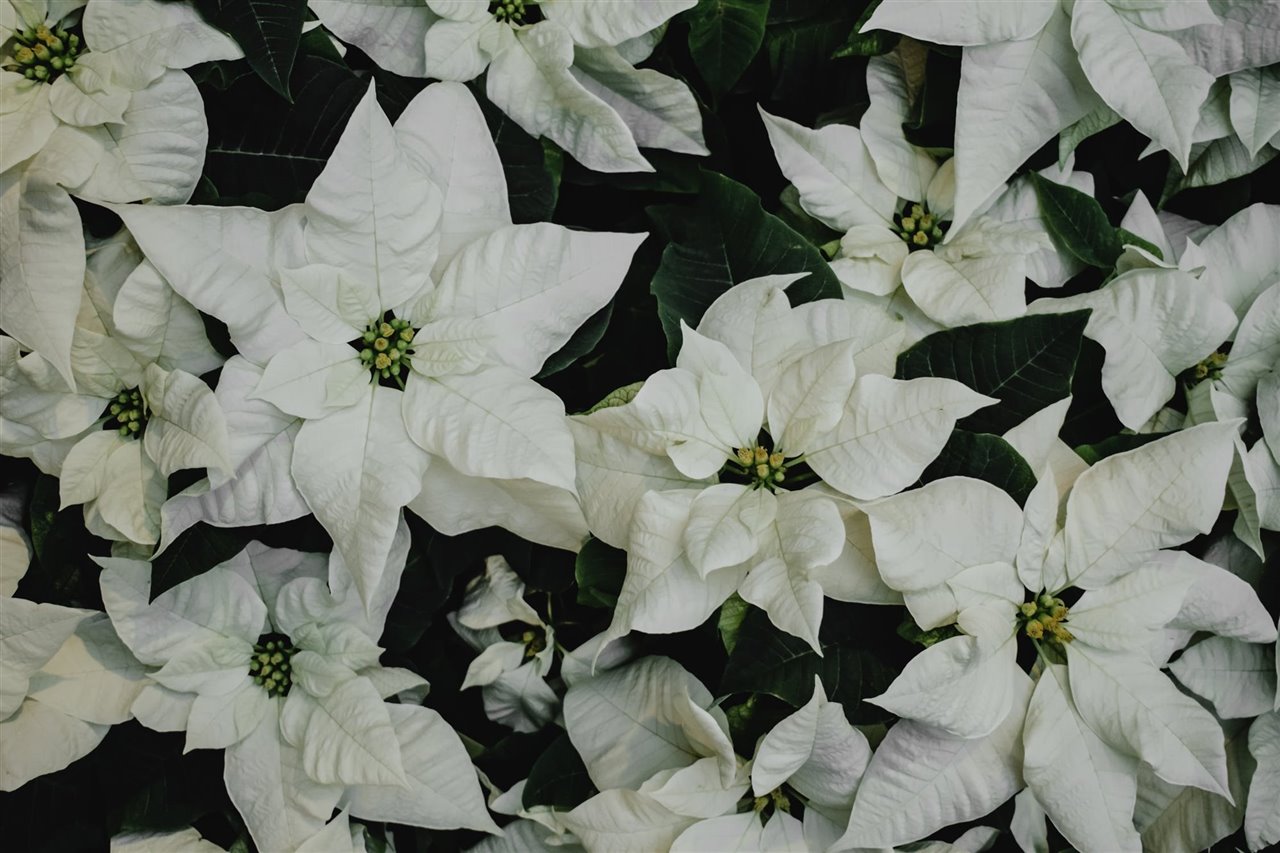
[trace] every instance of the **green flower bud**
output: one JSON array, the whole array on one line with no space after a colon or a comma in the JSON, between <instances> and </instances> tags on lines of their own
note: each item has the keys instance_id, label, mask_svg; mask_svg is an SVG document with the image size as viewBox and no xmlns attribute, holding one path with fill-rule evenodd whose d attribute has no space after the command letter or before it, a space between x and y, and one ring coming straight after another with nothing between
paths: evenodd
<instances>
[{"instance_id":1,"label":"green flower bud","mask_svg":"<svg viewBox=\"0 0 1280 853\"><path fill-rule=\"evenodd\" d=\"M48 46L42 42L37 44L31 49L37 59L41 61L47 61L51 58L52 54Z\"/></svg>"},{"instance_id":2,"label":"green flower bud","mask_svg":"<svg viewBox=\"0 0 1280 853\"><path fill-rule=\"evenodd\" d=\"M21 65L30 66L36 62L36 57L33 51L28 47L24 46L18 48L14 54L14 59Z\"/></svg>"}]
</instances>

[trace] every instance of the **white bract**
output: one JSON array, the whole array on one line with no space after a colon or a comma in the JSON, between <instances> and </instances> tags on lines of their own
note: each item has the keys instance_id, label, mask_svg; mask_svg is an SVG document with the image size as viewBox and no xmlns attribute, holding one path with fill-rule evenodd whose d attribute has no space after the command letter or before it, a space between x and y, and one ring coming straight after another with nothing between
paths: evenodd
<instances>
[{"instance_id":1,"label":"white bract","mask_svg":"<svg viewBox=\"0 0 1280 853\"><path fill-rule=\"evenodd\" d=\"M589 169L605 172L653 171L638 147L657 148L698 155L706 154L698 105L685 83L653 70L634 68L655 48L669 18L695 5L695 0L613 0L603 3L574 0L503 0L408 0L390 5L382 0L311 0L310 7L335 34L365 50L381 66L402 75L465 82L486 74L486 96L527 133L551 139Z\"/></svg>"},{"instance_id":2,"label":"white bract","mask_svg":"<svg viewBox=\"0 0 1280 853\"><path fill-rule=\"evenodd\" d=\"M286 465L298 492L341 550L363 594L374 588L404 505L448 535L497 524L544 544L575 549L586 533L574 494L574 450L560 399L530 379L581 323L610 301L643 235L575 232L552 224L511 225L501 164L478 106L463 86L441 82L419 94L392 128L369 88L305 202L270 214L248 208L116 206L153 262L194 305L224 321L243 357L228 396L242 403L233 417L261 424L235 451L237 470L257 485L212 482L188 493L172 517L184 526L205 517L217 523L242 523L273 511L268 501Z\"/></svg>"},{"instance_id":3,"label":"white bract","mask_svg":"<svg viewBox=\"0 0 1280 853\"><path fill-rule=\"evenodd\" d=\"M408 528L400 524L389 561L368 606L360 599L339 553L329 558L252 544L234 558L149 600L152 578L149 564L121 558L101 558L103 599L121 638L151 671L155 683L142 690L132 711L149 728L186 732L186 748L226 749L225 777L229 793L260 849L291 850L322 829L336 806L368 819L435 828L495 829L485 809L478 782L458 736L435 712L412 704L388 704L384 698L423 688L426 682L408 670L380 667L377 641L398 586L409 544Z\"/></svg>"},{"instance_id":4,"label":"white bract","mask_svg":"<svg viewBox=\"0 0 1280 853\"><path fill-rule=\"evenodd\" d=\"M1063 502L1051 469L1046 469L1023 509L997 487L978 480L951 477L867 506L880 573L888 585L901 591L915 621L924 630L954 624L954 636L932 645L912 660L885 693L870 701L956 738L989 738L1008 718L1027 716L1019 748L1026 750L1021 772L1039 804L1068 839L1080 849L1140 850L1133 817L1139 759L1164 781L1229 796L1222 731L1211 713L1177 690L1161 669L1168 659L1163 628L1203 630L1246 643L1274 643L1275 627L1250 586L1230 573L1181 552L1162 550L1209 531L1220 510L1239 421L1195 427L1102 460L1076 478ZM883 810L878 799L869 801L864 815L859 794L846 840L861 846L910 840L884 837L870 818ZM1029 637L1040 659L1040 674L1028 706L1027 679L1016 661L1019 638ZM1210 695L1226 703L1230 666L1200 673ZM932 831L928 823L916 823L911 833Z\"/></svg>"},{"instance_id":5,"label":"white bract","mask_svg":"<svg viewBox=\"0 0 1280 853\"><path fill-rule=\"evenodd\" d=\"M957 419L993 402L952 380L928 378L900 381L887 378L903 324L880 309L843 300L822 300L791 308L784 288L800 276L772 276L733 286L707 309L696 331L682 324L683 344L675 367L652 375L630 402L572 418L579 456L579 488L591 530L606 543L628 549L628 570L608 635L621 636L632 630L665 633L696 627L734 592L767 611L774 624L818 648L825 585L833 595L859 601L884 601L881 585L855 546L857 514L839 494L865 500L894 493L914 482L942 448Z\"/></svg>"},{"instance_id":6,"label":"white bract","mask_svg":"<svg viewBox=\"0 0 1280 853\"><path fill-rule=\"evenodd\" d=\"M938 165L929 153L908 143L901 130L912 97L899 60L891 56L874 58L867 69L871 103L858 128L836 124L813 130L761 111L781 170L795 184L804 211L843 234L832 268L850 293L889 298L902 287L921 317L914 318L917 338L942 326L1009 319L1025 312L1024 282L1029 257L1051 246L1042 229L1019 222L1003 222L983 215L953 226L956 172L953 159Z\"/></svg>"},{"instance_id":7,"label":"white bract","mask_svg":"<svg viewBox=\"0 0 1280 853\"><path fill-rule=\"evenodd\" d=\"M152 266L144 261L126 233L94 247L85 272L71 350L73 391L53 365L37 352L22 354L19 342L0 337L0 446L6 454L31 458L44 472L59 476L62 507L83 503L86 523L91 533L114 540L153 546L159 540L161 507L167 496L168 476L186 468L229 472L227 425L214 394L197 376L218 367L222 361L206 338L196 309L176 296Z\"/></svg>"},{"instance_id":8,"label":"white bract","mask_svg":"<svg viewBox=\"0 0 1280 853\"><path fill-rule=\"evenodd\" d=\"M165 204L186 202L200 177L208 134L203 105L195 84L180 69L199 62L238 58L242 52L229 37L204 23L191 5L141 0L31 0L0 2L0 223L0 274L5 284L0 297L6 332L46 358L69 384L73 381L71 354L73 329L85 266L80 216L69 194L96 202L150 201Z\"/></svg>"},{"instance_id":9,"label":"white bract","mask_svg":"<svg viewBox=\"0 0 1280 853\"><path fill-rule=\"evenodd\" d=\"M462 606L448 618L461 637L480 653L469 666L461 688L481 686L486 714L494 721L524 732L537 731L551 721L559 705L559 698L546 681L551 672L556 650L555 632L524 599L524 584L502 556L490 556L486 562L485 575L474 579L468 586ZM514 626L514 640L507 640L499 629L503 625Z\"/></svg>"}]
</instances>

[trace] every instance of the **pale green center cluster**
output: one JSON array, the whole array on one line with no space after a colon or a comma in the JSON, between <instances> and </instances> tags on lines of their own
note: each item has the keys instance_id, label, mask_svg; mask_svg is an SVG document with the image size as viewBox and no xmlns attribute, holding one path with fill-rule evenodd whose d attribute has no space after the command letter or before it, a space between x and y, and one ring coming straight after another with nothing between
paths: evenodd
<instances>
[{"instance_id":1,"label":"pale green center cluster","mask_svg":"<svg viewBox=\"0 0 1280 853\"><path fill-rule=\"evenodd\" d=\"M106 419L103 424L103 430L117 430L122 437L140 437L145 429L147 423L148 411L141 391L136 387L119 392L105 410Z\"/></svg>"},{"instance_id":2,"label":"pale green center cluster","mask_svg":"<svg viewBox=\"0 0 1280 853\"><path fill-rule=\"evenodd\" d=\"M524 658L526 661L532 659L547 648L546 631L540 627L530 627L523 632L520 640L525 647Z\"/></svg>"},{"instance_id":3,"label":"pale green center cluster","mask_svg":"<svg viewBox=\"0 0 1280 853\"><path fill-rule=\"evenodd\" d=\"M767 488L772 491L785 480L786 462L784 455L778 451L772 451L757 444L749 448L739 448L734 451L736 459L730 460L729 465L748 477L751 488Z\"/></svg>"},{"instance_id":4,"label":"pale green center cluster","mask_svg":"<svg viewBox=\"0 0 1280 853\"><path fill-rule=\"evenodd\" d=\"M526 0L495 0L489 4L489 11L497 21L519 25L524 23L526 12Z\"/></svg>"},{"instance_id":5,"label":"pale green center cluster","mask_svg":"<svg viewBox=\"0 0 1280 853\"><path fill-rule=\"evenodd\" d=\"M368 367L374 379L391 380L402 389L413 351L411 347L416 331L407 320L392 318L375 320L369 323L362 335L353 345L357 348L361 363Z\"/></svg>"},{"instance_id":6,"label":"pale green center cluster","mask_svg":"<svg viewBox=\"0 0 1280 853\"><path fill-rule=\"evenodd\" d=\"M1065 626L1068 619L1069 609L1063 600L1043 592L1033 601L1021 605L1018 618L1022 631L1033 640L1045 640L1062 644L1070 642L1075 638Z\"/></svg>"},{"instance_id":7,"label":"pale green center cluster","mask_svg":"<svg viewBox=\"0 0 1280 853\"><path fill-rule=\"evenodd\" d=\"M781 786L764 795L752 799L752 808L755 813L761 816L762 820L767 819L775 812L780 811L786 813L791 813L792 803Z\"/></svg>"},{"instance_id":8,"label":"pale green center cluster","mask_svg":"<svg viewBox=\"0 0 1280 853\"><path fill-rule=\"evenodd\" d=\"M909 247L913 251L931 248L941 242L947 231L948 223L941 222L941 218L929 212L927 205L920 203L910 203L901 214L895 214L895 231Z\"/></svg>"},{"instance_id":9,"label":"pale green center cluster","mask_svg":"<svg viewBox=\"0 0 1280 853\"><path fill-rule=\"evenodd\" d=\"M1206 379L1215 380L1219 378L1228 361L1228 353L1218 350L1191 368L1189 380L1189 384L1194 385Z\"/></svg>"},{"instance_id":10,"label":"pale green center cluster","mask_svg":"<svg viewBox=\"0 0 1280 853\"><path fill-rule=\"evenodd\" d=\"M87 51L78 35L59 28L52 30L44 24L16 31L13 35L14 47L12 56L7 58L2 67L7 71L21 74L28 80L50 83L67 71L73 68L78 57Z\"/></svg>"},{"instance_id":11,"label":"pale green center cluster","mask_svg":"<svg viewBox=\"0 0 1280 853\"><path fill-rule=\"evenodd\" d=\"M287 636L279 633L262 634L253 650L249 665L249 673L255 683L261 687L273 698L287 696L292 684L291 659L298 650Z\"/></svg>"}]
</instances>

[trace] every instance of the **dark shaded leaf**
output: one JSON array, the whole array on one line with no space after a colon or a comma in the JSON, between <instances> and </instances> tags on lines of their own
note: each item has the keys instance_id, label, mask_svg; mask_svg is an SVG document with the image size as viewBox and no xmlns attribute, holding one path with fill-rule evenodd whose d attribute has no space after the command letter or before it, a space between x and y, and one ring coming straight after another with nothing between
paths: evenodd
<instances>
[{"instance_id":1,"label":"dark shaded leaf","mask_svg":"<svg viewBox=\"0 0 1280 853\"><path fill-rule=\"evenodd\" d=\"M983 394L999 399L1002 403L979 410L958 423L965 430L1001 434L1047 406L1069 395L1089 310L1056 315L1033 315L1001 322L976 324L940 331L928 336L898 356L896 378L940 377L954 379Z\"/></svg>"},{"instance_id":2,"label":"dark shaded leaf","mask_svg":"<svg viewBox=\"0 0 1280 853\"><path fill-rule=\"evenodd\" d=\"M575 575L578 586L577 601L581 605L599 608L614 608L624 580L626 571L626 552L610 546L592 537L578 554L575 566Z\"/></svg>"},{"instance_id":3,"label":"dark shaded leaf","mask_svg":"<svg viewBox=\"0 0 1280 853\"><path fill-rule=\"evenodd\" d=\"M649 208L649 215L669 242L651 285L667 339L669 357L673 362L680 346L680 320L695 326L709 305L733 285L763 275L804 272L812 274L789 287L788 294L794 305L822 298L841 298L840 285L819 251L781 220L763 210L758 197L747 188L722 175L704 171L701 190L694 208L671 206Z\"/></svg>"},{"instance_id":4,"label":"dark shaded leaf","mask_svg":"<svg viewBox=\"0 0 1280 853\"><path fill-rule=\"evenodd\" d=\"M1035 189L1043 218L1051 236L1060 247L1084 263L1105 269L1113 267L1123 248L1119 232L1111 224L1104 210L1093 196L1070 187L1058 184L1032 171L1028 176Z\"/></svg>"},{"instance_id":5,"label":"dark shaded leaf","mask_svg":"<svg viewBox=\"0 0 1280 853\"><path fill-rule=\"evenodd\" d=\"M856 56L876 56L886 54L896 46L900 38L898 34L883 30L874 30L864 34L859 32L883 0L871 0L855 24L845 43L832 54L833 58L842 58Z\"/></svg>"},{"instance_id":6,"label":"dark shaded leaf","mask_svg":"<svg viewBox=\"0 0 1280 853\"><path fill-rule=\"evenodd\" d=\"M713 95L718 97L732 88L755 57L763 41L770 4L770 0L702 0L686 16L689 26L688 45L698 72L707 83Z\"/></svg>"},{"instance_id":7,"label":"dark shaded leaf","mask_svg":"<svg viewBox=\"0 0 1280 853\"><path fill-rule=\"evenodd\" d=\"M1077 446L1072 450L1091 466L1109 456L1139 448L1151 442L1165 437L1172 433L1145 433L1143 434L1121 434L1115 435L1098 442Z\"/></svg>"},{"instance_id":8,"label":"dark shaded leaf","mask_svg":"<svg viewBox=\"0 0 1280 853\"><path fill-rule=\"evenodd\" d=\"M481 91L476 91L477 99L490 130L506 177L510 207L513 221L518 224L550 220L556 208L563 163L563 152L553 143L530 136L500 110L491 104Z\"/></svg>"},{"instance_id":9,"label":"dark shaded leaf","mask_svg":"<svg viewBox=\"0 0 1280 853\"><path fill-rule=\"evenodd\" d=\"M540 379L553 375L565 369L592 351L603 337L608 328L613 310L613 303L611 302L584 322L561 348L549 356L535 378Z\"/></svg>"},{"instance_id":10,"label":"dark shaded leaf","mask_svg":"<svg viewBox=\"0 0 1280 853\"><path fill-rule=\"evenodd\" d=\"M213 527L201 522L180 535L163 553L152 561L152 578L151 595L152 599L173 587L206 571L238 554L252 538L253 531L249 528L232 529Z\"/></svg>"},{"instance_id":11,"label":"dark shaded leaf","mask_svg":"<svg viewBox=\"0 0 1280 853\"><path fill-rule=\"evenodd\" d=\"M588 775L585 765L569 738L568 733L563 733L537 758L530 769L522 800L524 807L528 808L538 805L547 805L566 810L571 809L595 794L596 790Z\"/></svg>"},{"instance_id":12,"label":"dark shaded leaf","mask_svg":"<svg viewBox=\"0 0 1280 853\"><path fill-rule=\"evenodd\" d=\"M1004 490L1022 506L1036 484L1036 475L1027 462L1008 442L998 435L955 429L938 456L922 474L921 481L925 483L951 476L962 476L983 480Z\"/></svg>"},{"instance_id":13,"label":"dark shaded leaf","mask_svg":"<svg viewBox=\"0 0 1280 853\"><path fill-rule=\"evenodd\" d=\"M263 81L284 98L291 100L290 79L301 37L302 25L307 7L306 0L195 0L195 7L209 23L230 35L244 51L248 64Z\"/></svg>"}]
</instances>

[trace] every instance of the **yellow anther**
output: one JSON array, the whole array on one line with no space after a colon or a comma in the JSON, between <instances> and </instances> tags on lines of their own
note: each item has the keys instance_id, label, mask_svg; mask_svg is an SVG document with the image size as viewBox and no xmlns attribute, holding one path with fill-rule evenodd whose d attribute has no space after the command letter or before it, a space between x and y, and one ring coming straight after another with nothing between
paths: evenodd
<instances>
[{"instance_id":1,"label":"yellow anther","mask_svg":"<svg viewBox=\"0 0 1280 853\"><path fill-rule=\"evenodd\" d=\"M383 352L389 348L390 342L384 337L379 337L374 340L372 345L375 350L379 352Z\"/></svg>"},{"instance_id":2,"label":"yellow anther","mask_svg":"<svg viewBox=\"0 0 1280 853\"><path fill-rule=\"evenodd\" d=\"M1055 639L1063 643L1071 642L1074 638L1070 631L1063 626L1055 624L1052 630Z\"/></svg>"},{"instance_id":3,"label":"yellow anther","mask_svg":"<svg viewBox=\"0 0 1280 853\"><path fill-rule=\"evenodd\" d=\"M14 57L17 62L24 65L30 65L36 61L36 57L33 51L29 47L21 46L15 52Z\"/></svg>"},{"instance_id":4,"label":"yellow anther","mask_svg":"<svg viewBox=\"0 0 1280 853\"><path fill-rule=\"evenodd\" d=\"M906 217L901 220L901 229L905 232L913 232L916 228L916 222L914 218Z\"/></svg>"},{"instance_id":5,"label":"yellow anther","mask_svg":"<svg viewBox=\"0 0 1280 853\"><path fill-rule=\"evenodd\" d=\"M1065 606L1058 605L1060 606L1055 606L1051 612L1053 618L1060 621L1066 618L1069 612Z\"/></svg>"},{"instance_id":6,"label":"yellow anther","mask_svg":"<svg viewBox=\"0 0 1280 853\"><path fill-rule=\"evenodd\" d=\"M380 324L378 331L381 337L388 338L394 335L396 330L392 325L386 322Z\"/></svg>"},{"instance_id":7,"label":"yellow anther","mask_svg":"<svg viewBox=\"0 0 1280 853\"><path fill-rule=\"evenodd\" d=\"M748 448L740 448L736 450L736 455L740 463L746 466L752 464L753 460L753 452Z\"/></svg>"},{"instance_id":8,"label":"yellow anther","mask_svg":"<svg viewBox=\"0 0 1280 853\"><path fill-rule=\"evenodd\" d=\"M1035 616L1038 611L1036 604L1031 602L1026 602L1019 607L1023 615L1028 618Z\"/></svg>"},{"instance_id":9,"label":"yellow anther","mask_svg":"<svg viewBox=\"0 0 1280 853\"><path fill-rule=\"evenodd\" d=\"M912 241L915 245L922 246L928 245L929 241L929 235L922 231L918 231L912 237Z\"/></svg>"},{"instance_id":10,"label":"yellow anther","mask_svg":"<svg viewBox=\"0 0 1280 853\"><path fill-rule=\"evenodd\" d=\"M754 460L757 464L762 463L767 463L769 456L769 452L762 447L758 446L754 448Z\"/></svg>"},{"instance_id":11,"label":"yellow anther","mask_svg":"<svg viewBox=\"0 0 1280 853\"><path fill-rule=\"evenodd\" d=\"M374 360L374 367L377 369L382 370L390 367L392 363L391 357L384 353L379 353Z\"/></svg>"},{"instance_id":12,"label":"yellow anther","mask_svg":"<svg viewBox=\"0 0 1280 853\"><path fill-rule=\"evenodd\" d=\"M1041 639L1044 634L1044 626L1038 621L1032 621L1027 623L1026 628L1026 632L1027 636L1033 639Z\"/></svg>"},{"instance_id":13,"label":"yellow anther","mask_svg":"<svg viewBox=\"0 0 1280 853\"><path fill-rule=\"evenodd\" d=\"M775 451L769 455L769 463L772 468L781 468L785 459L784 454L778 451Z\"/></svg>"},{"instance_id":14,"label":"yellow anther","mask_svg":"<svg viewBox=\"0 0 1280 853\"><path fill-rule=\"evenodd\" d=\"M399 331L399 336L402 341L408 342L412 342L415 335L413 328L406 328Z\"/></svg>"},{"instance_id":15,"label":"yellow anther","mask_svg":"<svg viewBox=\"0 0 1280 853\"><path fill-rule=\"evenodd\" d=\"M924 216L926 212L925 208L920 203L912 203L911 210L912 216L918 218Z\"/></svg>"},{"instance_id":16,"label":"yellow anther","mask_svg":"<svg viewBox=\"0 0 1280 853\"><path fill-rule=\"evenodd\" d=\"M931 215L926 215L920 218L919 223L919 227L921 230L928 231L933 227L934 219Z\"/></svg>"},{"instance_id":17,"label":"yellow anther","mask_svg":"<svg viewBox=\"0 0 1280 853\"><path fill-rule=\"evenodd\" d=\"M763 463L756 466L755 472L758 478L762 480L768 478L771 472L768 465Z\"/></svg>"}]
</instances>

